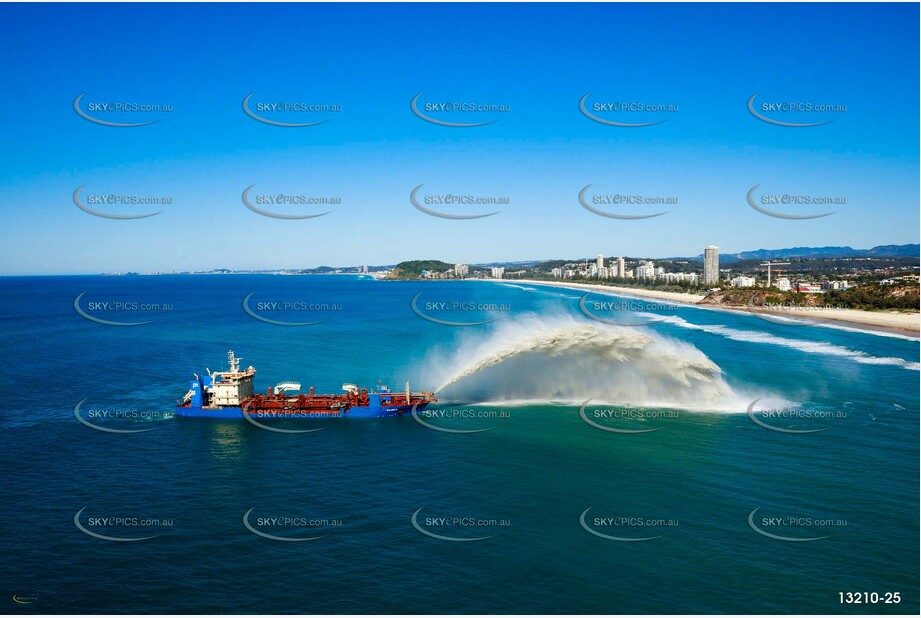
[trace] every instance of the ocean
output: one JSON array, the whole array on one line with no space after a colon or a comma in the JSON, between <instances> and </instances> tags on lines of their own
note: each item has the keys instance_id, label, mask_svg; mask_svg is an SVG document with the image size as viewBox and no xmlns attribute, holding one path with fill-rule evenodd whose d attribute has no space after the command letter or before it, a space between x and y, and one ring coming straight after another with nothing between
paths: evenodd
<instances>
[{"instance_id":1,"label":"ocean","mask_svg":"<svg viewBox=\"0 0 921 618\"><path fill-rule=\"evenodd\" d=\"M3 358L0 448L3 454L3 609L7 613L915 613L919 611L919 348L917 339L711 310L509 282L379 281L367 276L166 275L130 276L3 277L0 319ZM399 418L266 421L183 419L172 416L194 373L226 369L230 350L254 368L257 393L286 380L336 394L344 385L436 390L439 402L427 410Z\"/></svg>"}]
</instances>

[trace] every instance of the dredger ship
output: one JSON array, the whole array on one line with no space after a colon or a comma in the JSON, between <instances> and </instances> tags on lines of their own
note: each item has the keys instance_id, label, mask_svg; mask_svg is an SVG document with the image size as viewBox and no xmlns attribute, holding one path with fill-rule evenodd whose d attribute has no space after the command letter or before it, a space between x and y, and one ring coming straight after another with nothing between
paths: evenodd
<instances>
[{"instance_id":1,"label":"dredger ship","mask_svg":"<svg viewBox=\"0 0 921 618\"><path fill-rule=\"evenodd\" d=\"M206 376L195 375L190 384L190 389L176 408L176 416L208 418L241 418L245 415L256 418L322 418L342 416L357 417L381 417L402 416L416 406L419 411L437 400L431 391L411 392L408 381L404 392L392 392L385 386L379 386L377 391L361 388L354 384L342 384L343 394L316 394L312 386L307 393L300 392L301 384L294 382L283 382L268 388L265 394L254 393L253 379L256 369L251 366L245 369L240 368L240 359L231 349L228 353L229 371L206 371Z\"/></svg>"}]
</instances>

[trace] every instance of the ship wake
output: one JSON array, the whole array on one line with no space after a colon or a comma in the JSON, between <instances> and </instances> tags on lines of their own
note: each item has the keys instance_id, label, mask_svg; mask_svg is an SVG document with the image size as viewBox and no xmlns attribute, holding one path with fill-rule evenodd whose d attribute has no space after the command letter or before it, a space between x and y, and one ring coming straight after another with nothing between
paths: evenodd
<instances>
[{"instance_id":1,"label":"ship wake","mask_svg":"<svg viewBox=\"0 0 921 618\"><path fill-rule=\"evenodd\" d=\"M747 400L736 394L724 379L722 370L699 350L688 344L664 338L652 332L582 322L570 316L562 315L551 318L536 316L501 323L488 334L474 335L460 342L453 352L429 359L428 367L433 368L432 382L442 384L437 390L440 398L465 402L544 403L578 404L588 399L615 405L734 412L744 411Z\"/></svg>"}]
</instances>

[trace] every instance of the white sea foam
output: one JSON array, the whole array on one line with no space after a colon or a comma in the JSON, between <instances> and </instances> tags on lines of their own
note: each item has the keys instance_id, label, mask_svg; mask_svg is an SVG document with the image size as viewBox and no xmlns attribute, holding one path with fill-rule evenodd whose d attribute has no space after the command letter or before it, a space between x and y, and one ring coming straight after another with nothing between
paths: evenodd
<instances>
[{"instance_id":1,"label":"white sea foam","mask_svg":"<svg viewBox=\"0 0 921 618\"><path fill-rule=\"evenodd\" d=\"M720 325L707 325L693 324L682 318L675 316L670 316L661 321L683 328L702 331L721 336L731 340L780 346L798 350L805 353L816 354L846 358L861 364L898 366L910 370L918 371L921 367L918 363L895 357L880 357L871 355L867 353L827 342L798 339L777 336L763 331L740 330Z\"/></svg>"},{"instance_id":2,"label":"white sea foam","mask_svg":"<svg viewBox=\"0 0 921 618\"><path fill-rule=\"evenodd\" d=\"M819 319L811 319L789 315L772 314L758 315L759 319L780 324L787 324L837 330L867 335L918 342L920 338L916 335L909 335L888 331L862 328L858 326L851 326L831 321L822 321L821 316L814 316ZM578 287L568 287L544 284L538 284L537 288L527 288L530 290L537 291L565 298L580 299L585 292L595 295L623 297L651 301L655 301L655 297L637 296L621 290L608 290ZM697 311L715 312L730 315L739 315L744 313L735 308L687 304L685 308ZM583 294L575 295L560 293L553 294L555 290L567 290ZM670 302L660 298L658 302ZM757 316L753 312L748 315ZM917 365L915 362L908 365Z\"/></svg>"}]
</instances>

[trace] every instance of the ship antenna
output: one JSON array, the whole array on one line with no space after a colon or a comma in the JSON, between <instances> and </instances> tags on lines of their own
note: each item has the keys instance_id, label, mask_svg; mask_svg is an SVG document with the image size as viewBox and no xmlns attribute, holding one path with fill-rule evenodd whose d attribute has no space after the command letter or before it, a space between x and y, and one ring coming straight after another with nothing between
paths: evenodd
<instances>
[{"instance_id":1,"label":"ship antenna","mask_svg":"<svg viewBox=\"0 0 921 618\"><path fill-rule=\"evenodd\" d=\"M239 363L241 359L237 359L234 354L233 350L228 350L228 359L230 367L230 372L235 373L239 371Z\"/></svg>"}]
</instances>

